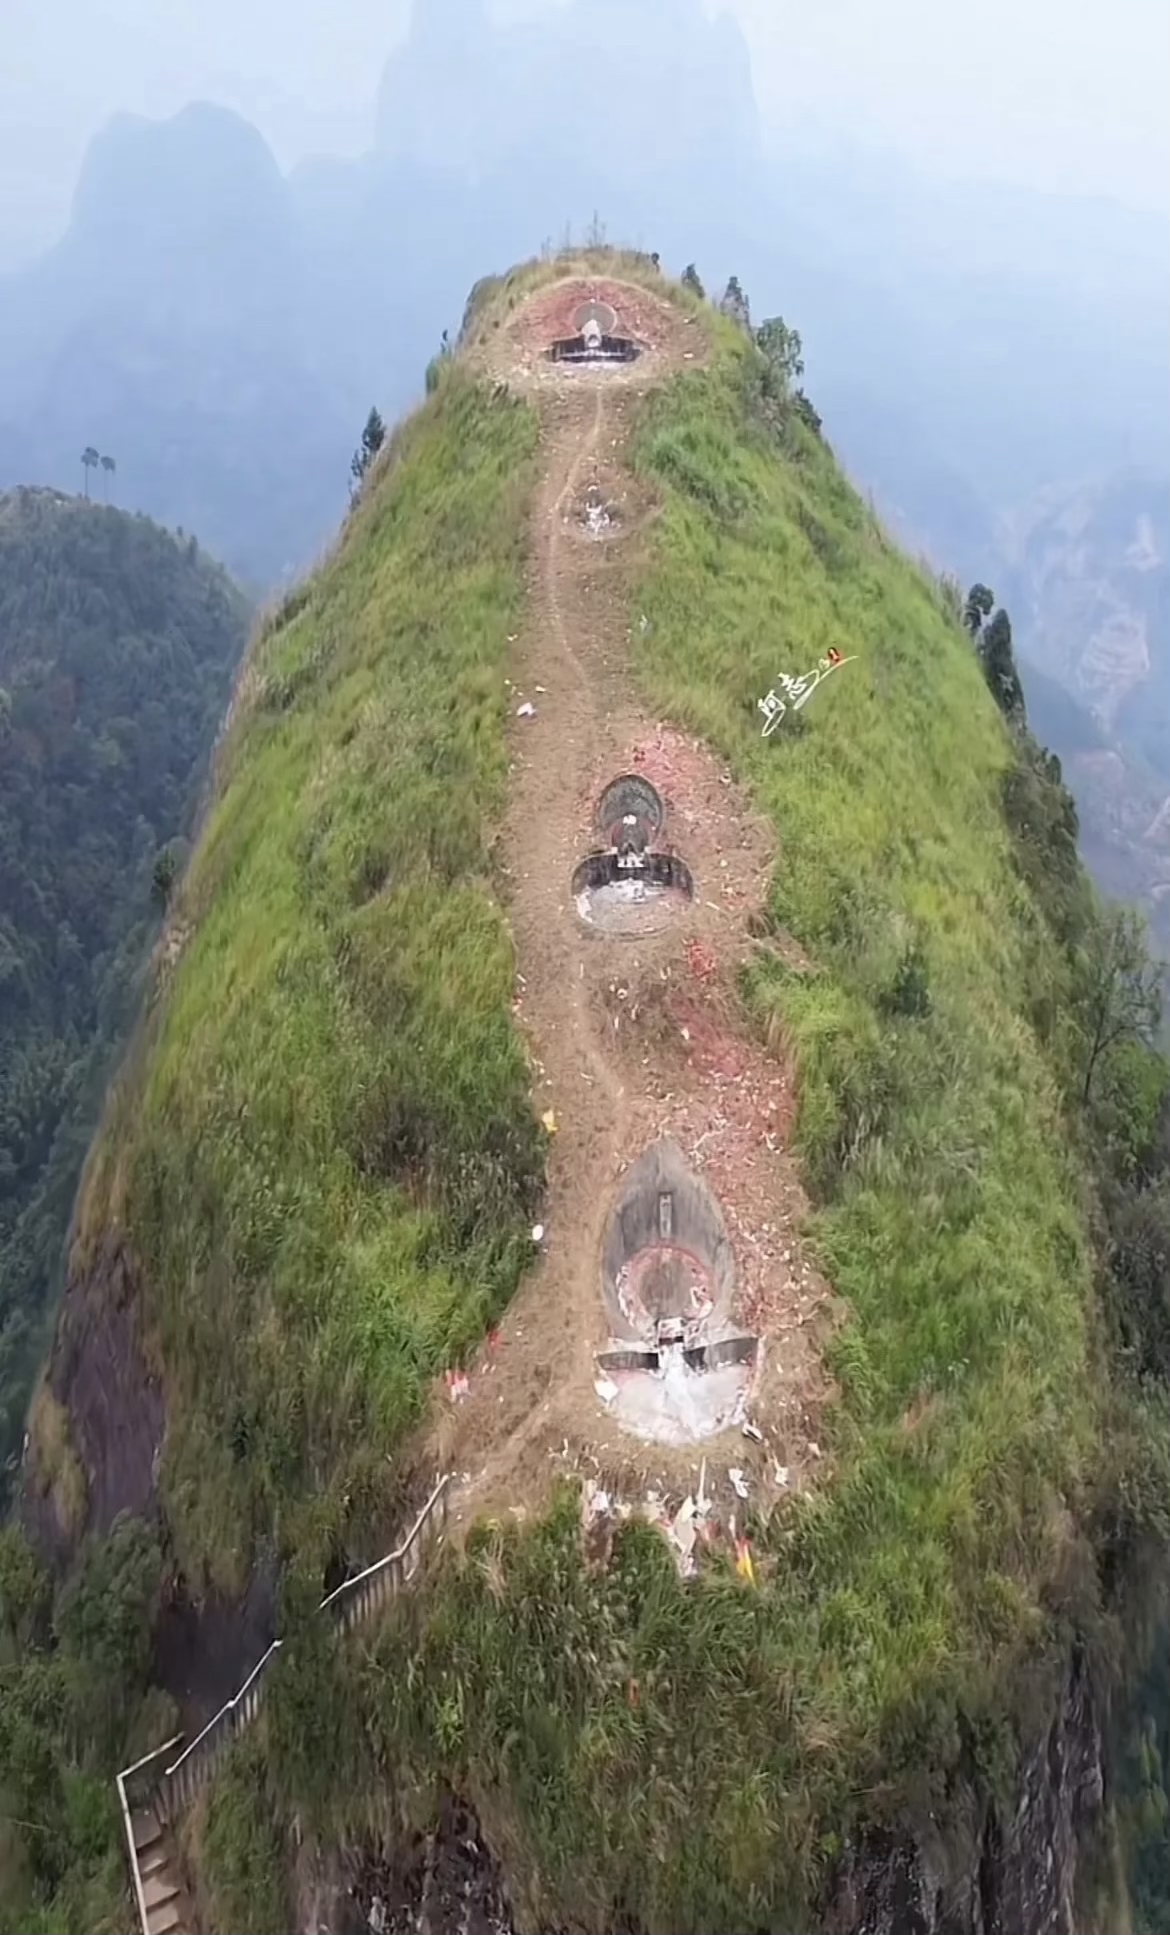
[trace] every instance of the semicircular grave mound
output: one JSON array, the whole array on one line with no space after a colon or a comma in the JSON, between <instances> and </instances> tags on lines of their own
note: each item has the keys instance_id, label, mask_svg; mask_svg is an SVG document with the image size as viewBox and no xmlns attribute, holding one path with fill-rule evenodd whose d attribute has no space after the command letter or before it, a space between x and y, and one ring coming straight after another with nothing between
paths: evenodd
<instances>
[{"instance_id":1,"label":"semicircular grave mound","mask_svg":"<svg viewBox=\"0 0 1170 1935\"><path fill-rule=\"evenodd\" d=\"M641 386L672 369L705 360L710 341L697 317L678 308L665 289L587 273L568 273L535 288L507 312L483 318L472 341L490 374L508 385L558 389L575 379ZM609 318L602 312L611 312L616 321L612 331L601 327ZM593 309L583 329L578 322L579 313ZM585 340L586 333L594 340L592 350Z\"/></svg>"},{"instance_id":2,"label":"semicircular grave mound","mask_svg":"<svg viewBox=\"0 0 1170 1935\"><path fill-rule=\"evenodd\" d=\"M661 796L646 777L636 773L625 773L609 782L598 799L595 820L598 833L613 846L618 847L629 837L640 836L641 846L652 846L662 832L665 822L665 806Z\"/></svg>"},{"instance_id":3,"label":"semicircular grave mound","mask_svg":"<svg viewBox=\"0 0 1170 1935\"><path fill-rule=\"evenodd\" d=\"M666 1137L647 1149L625 1176L602 1243L602 1287L614 1345L596 1358L604 1379L598 1386L617 1421L633 1434L651 1441L682 1444L709 1437L741 1421L759 1358L758 1339L734 1332L730 1319L735 1290L734 1256L719 1205L703 1178L689 1167L677 1143Z\"/></svg>"},{"instance_id":4,"label":"semicircular grave mound","mask_svg":"<svg viewBox=\"0 0 1170 1935\"><path fill-rule=\"evenodd\" d=\"M710 1321L727 1315L735 1290L734 1258L718 1201L702 1177L689 1167L678 1144L669 1137L651 1144L626 1172L603 1239L602 1266L603 1291L614 1336L654 1343L662 1320Z\"/></svg>"},{"instance_id":5,"label":"semicircular grave mound","mask_svg":"<svg viewBox=\"0 0 1170 1935\"><path fill-rule=\"evenodd\" d=\"M573 315L573 328L578 333L582 333L588 324L595 323L603 336L614 334L617 328L617 311L608 303L596 300L587 300L578 306Z\"/></svg>"},{"instance_id":6,"label":"semicircular grave mound","mask_svg":"<svg viewBox=\"0 0 1170 1935\"><path fill-rule=\"evenodd\" d=\"M614 938L636 938L656 932L680 915L694 899L694 882L688 866L679 856L640 850L632 839L627 850L597 851L579 862L572 876L571 889L579 918L590 928Z\"/></svg>"}]
</instances>

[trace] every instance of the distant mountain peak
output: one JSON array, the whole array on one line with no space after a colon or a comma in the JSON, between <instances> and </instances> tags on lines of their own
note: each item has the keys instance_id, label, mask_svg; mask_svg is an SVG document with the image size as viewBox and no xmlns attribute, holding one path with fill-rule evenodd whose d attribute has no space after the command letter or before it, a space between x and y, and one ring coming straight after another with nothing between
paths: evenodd
<instances>
[{"instance_id":1,"label":"distant mountain peak","mask_svg":"<svg viewBox=\"0 0 1170 1935\"><path fill-rule=\"evenodd\" d=\"M712 18L700 0L578 0L523 24L493 26L483 0L429 0L415 7L409 36L386 64L378 99L376 146L383 152L455 173L489 174L515 154L531 162L534 151L549 168L572 167L579 182L581 156L606 153L606 131L621 130L624 140L635 140L641 163L718 167L725 157L760 153L761 141L747 43L734 17L725 11Z\"/></svg>"},{"instance_id":2,"label":"distant mountain peak","mask_svg":"<svg viewBox=\"0 0 1170 1935\"><path fill-rule=\"evenodd\" d=\"M415 0L410 22L409 37L411 41L430 50L440 45L450 46L468 35L483 35L492 31L483 0Z\"/></svg>"},{"instance_id":3,"label":"distant mountain peak","mask_svg":"<svg viewBox=\"0 0 1170 1935\"><path fill-rule=\"evenodd\" d=\"M211 202L218 208L245 195L253 205L261 198L276 206L284 196L285 184L275 159L257 128L233 110L208 102L191 102L172 117L158 120L122 112L112 117L91 141L81 168L73 205L73 230L116 222L121 229L148 209L169 210L174 217Z\"/></svg>"}]
</instances>

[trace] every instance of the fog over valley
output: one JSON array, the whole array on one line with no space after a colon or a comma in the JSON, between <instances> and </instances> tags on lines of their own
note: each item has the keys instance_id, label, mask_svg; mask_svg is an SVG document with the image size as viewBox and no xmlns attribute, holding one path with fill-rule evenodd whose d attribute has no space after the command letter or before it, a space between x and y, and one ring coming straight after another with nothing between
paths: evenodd
<instances>
[{"instance_id":1,"label":"fog over valley","mask_svg":"<svg viewBox=\"0 0 1170 1935\"><path fill-rule=\"evenodd\" d=\"M334 16L303 2L279 32L263 6L154 15L141 0L118 0L108 38L47 67L47 26L21 1L4 34L22 54L2 85L25 106L7 119L2 176L10 255L27 202L23 262L0 279L0 480L73 486L83 443L117 452L119 500L195 533L257 593L294 578L328 541L344 505L349 455L371 402L391 419L420 394L422 371L480 274L591 230L656 251L675 272L692 261L714 293L735 273L757 317L780 312L803 333L808 383L838 454L907 544L964 578L987 577L1014 594L1021 651L1105 723L1109 758L1082 759L1077 788L1103 851L1116 846L1144 895L1170 872L1141 839L1170 780L1170 697L1164 481L1170 469L1170 267L1165 126L1152 105L1169 58L1166 9L1134 0L1106 15L994 9L974 32L906 0L876 27L857 5L780 18L749 0L735 14L690 0L576 0L505 8L461 0ZM121 106L87 142L66 218L38 201L38 178L55 179L101 101ZM1153 551L1125 581L1103 563L1149 528ZM1091 143L1072 113L1093 73L1102 81ZM31 166L52 128L55 168ZM1135 709L1147 721L1139 746L1125 726Z\"/></svg>"}]
</instances>

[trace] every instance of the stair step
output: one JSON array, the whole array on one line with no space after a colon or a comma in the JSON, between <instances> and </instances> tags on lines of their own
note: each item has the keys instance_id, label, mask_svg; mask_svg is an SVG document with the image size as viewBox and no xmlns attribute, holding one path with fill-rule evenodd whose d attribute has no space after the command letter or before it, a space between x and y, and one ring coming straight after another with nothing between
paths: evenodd
<instances>
[{"instance_id":1,"label":"stair step","mask_svg":"<svg viewBox=\"0 0 1170 1935\"><path fill-rule=\"evenodd\" d=\"M176 1899L181 1891L170 1873L165 1869L143 1879L143 1896L148 1912Z\"/></svg>"},{"instance_id":2,"label":"stair step","mask_svg":"<svg viewBox=\"0 0 1170 1935\"><path fill-rule=\"evenodd\" d=\"M176 1896L157 1910L148 1911L148 1925L149 1935L180 1935L184 1928L184 1916L182 1911L181 1898Z\"/></svg>"},{"instance_id":3,"label":"stair step","mask_svg":"<svg viewBox=\"0 0 1170 1935\"><path fill-rule=\"evenodd\" d=\"M170 1859L170 1846L165 1836L161 1836L142 1850L138 1850L138 1860L139 1872L144 1879L149 1875L155 1874L168 1866Z\"/></svg>"},{"instance_id":4,"label":"stair step","mask_svg":"<svg viewBox=\"0 0 1170 1935\"><path fill-rule=\"evenodd\" d=\"M163 1832L158 1816L152 1808L145 1808L137 1811L132 1815L131 1822L135 1848L140 1853L160 1840Z\"/></svg>"}]
</instances>

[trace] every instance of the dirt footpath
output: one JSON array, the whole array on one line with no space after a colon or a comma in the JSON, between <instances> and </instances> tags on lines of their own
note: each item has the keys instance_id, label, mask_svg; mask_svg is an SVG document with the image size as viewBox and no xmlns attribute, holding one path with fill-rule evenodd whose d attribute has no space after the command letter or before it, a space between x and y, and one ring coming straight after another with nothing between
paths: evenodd
<instances>
[{"instance_id":1,"label":"dirt footpath","mask_svg":"<svg viewBox=\"0 0 1170 1935\"><path fill-rule=\"evenodd\" d=\"M726 1470L742 1467L755 1505L795 1490L817 1466L816 1416L826 1394L819 1354L828 1314L828 1289L802 1254L797 1229L808 1208L787 1146L794 1110L789 1069L743 1032L734 978L752 947L747 920L764 899L775 843L711 753L638 709L631 676L633 568L653 510L622 466L631 409L639 393L699 354L695 328L644 290L583 278L534 295L492 341L484 359L497 377L532 392L541 416L543 473L535 499L526 621L511 661L511 801L504 841L518 969L516 1012L531 1050L536 1110L555 1114L541 1257L469 1371L468 1394L456 1403L441 1386L431 1456L458 1477L451 1515L453 1529L482 1514L539 1509L555 1476L576 1470L631 1498L655 1487L674 1497L693 1489L704 1456L710 1492L735 1505ZM718 1196L737 1259L737 1321L763 1337L762 1365L748 1411L759 1438L731 1431L684 1452L642 1442L622 1431L596 1393L594 1352L608 1341L599 1270L602 1235L618 1176L659 1135L672 1135ZM646 937L620 940L580 921L569 885L574 865L599 843L592 824L595 800L609 778L637 769L666 797L668 839L693 872L696 894ZM535 360L584 300L609 301L622 328L654 346L640 361L613 369L568 369ZM584 507L591 483L614 501L622 514L597 535L588 534Z\"/></svg>"}]
</instances>

